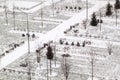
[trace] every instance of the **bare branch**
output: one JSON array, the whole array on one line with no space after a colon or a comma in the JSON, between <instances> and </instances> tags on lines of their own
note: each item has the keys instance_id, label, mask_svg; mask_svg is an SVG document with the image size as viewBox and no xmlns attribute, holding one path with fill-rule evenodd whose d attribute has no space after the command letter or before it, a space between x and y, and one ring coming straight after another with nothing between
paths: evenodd
<instances>
[{"instance_id":1,"label":"bare branch","mask_svg":"<svg viewBox=\"0 0 120 80\"><path fill-rule=\"evenodd\" d=\"M64 60L61 64L61 66L62 72L66 80L68 80L68 79L70 72L70 68L71 70L70 65L66 59L64 59Z\"/></svg>"}]
</instances>

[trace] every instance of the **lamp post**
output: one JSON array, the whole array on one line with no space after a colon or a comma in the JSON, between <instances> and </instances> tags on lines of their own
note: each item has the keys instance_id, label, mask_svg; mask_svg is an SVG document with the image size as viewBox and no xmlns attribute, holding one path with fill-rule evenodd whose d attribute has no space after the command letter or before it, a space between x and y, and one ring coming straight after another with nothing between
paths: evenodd
<instances>
[{"instance_id":1,"label":"lamp post","mask_svg":"<svg viewBox=\"0 0 120 80\"><path fill-rule=\"evenodd\" d=\"M29 33L29 15L26 13L25 13L27 17L27 32L28 36L27 34L28 42L28 56L30 53L30 40L29 36L30 38ZM28 66L29 76L28 80L31 80L31 72L30 61L28 59Z\"/></svg>"},{"instance_id":2,"label":"lamp post","mask_svg":"<svg viewBox=\"0 0 120 80\"><path fill-rule=\"evenodd\" d=\"M30 39L29 36L30 38L29 33L29 15L27 14L26 13L27 17L27 28L28 40L28 54L30 54Z\"/></svg>"},{"instance_id":3,"label":"lamp post","mask_svg":"<svg viewBox=\"0 0 120 80\"><path fill-rule=\"evenodd\" d=\"M18 9L18 10L26 15L27 19L27 32L28 36L27 34L28 42L28 56L30 53L30 41L29 28L29 14L25 12L21 11L23 10ZM31 67L30 62L31 61L27 60L28 66L28 71L29 75L28 80L31 80ZM27 58L28 60L28 57Z\"/></svg>"},{"instance_id":4,"label":"lamp post","mask_svg":"<svg viewBox=\"0 0 120 80\"><path fill-rule=\"evenodd\" d=\"M27 34L28 42L28 54L30 54L30 41L29 28L29 14L25 12L21 11L23 10L18 9L18 10L26 15L27 19L26 18L27 22L27 32L28 36Z\"/></svg>"}]
</instances>

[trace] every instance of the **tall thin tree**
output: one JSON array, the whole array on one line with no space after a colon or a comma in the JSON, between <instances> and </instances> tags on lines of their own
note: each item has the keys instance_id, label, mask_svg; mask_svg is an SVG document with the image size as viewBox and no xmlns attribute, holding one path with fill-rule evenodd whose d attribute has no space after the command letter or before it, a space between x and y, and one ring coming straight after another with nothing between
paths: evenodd
<instances>
[{"instance_id":1,"label":"tall thin tree","mask_svg":"<svg viewBox=\"0 0 120 80\"><path fill-rule=\"evenodd\" d=\"M55 8L54 0L52 0L52 7L53 17L55 15L54 12L54 6Z\"/></svg>"},{"instance_id":2,"label":"tall thin tree","mask_svg":"<svg viewBox=\"0 0 120 80\"><path fill-rule=\"evenodd\" d=\"M6 0L5 1L4 5L5 13L5 17L6 25L8 25L8 16L7 7Z\"/></svg>"},{"instance_id":3,"label":"tall thin tree","mask_svg":"<svg viewBox=\"0 0 120 80\"><path fill-rule=\"evenodd\" d=\"M115 9L116 21L116 26L117 28L118 20L118 13L117 15L118 11L119 10Z\"/></svg>"},{"instance_id":4,"label":"tall thin tree","mask_svg":"<svg viewBox=\"0 0 120 80\"><path fill-rule=\"evenodd\" d=\"M86 19L88 22L88 0L86 0Z\"/></svg>"},{"instance_id":5,"label":"tall thin tree","mask_svg":"<svg viewBox=\"0 0 120 80\"><path fill-rule=\"evenodd\" d=\"M101 26L102 28L101 24L103 23L101 10L100 8L100 16L99 14L100 18L99 20L100 26L100 32L101 30Z\"/></svg>"},{"instance_id":6,"label":"tall thin tree","mask_svg":"<svg viewBox=\"0 0 120 80\"><path fill-rule=\"evenodd\" d=\"M69 63L67 58L71 56L68 54L63 54L62 56L63 58L63 62L62 60L61 66L62 72L66 80L68 80L70 73L70 68L71 70L70 64L71 63Z\"/></svg>"},{"instance_id":7,"label":"tall thin tree","mask_svg":"<svg viewBox=\"0 0 120 80\"><path fill-rule=\"evenodd\" d=\"M117 21L118 16L117 12L118 14L118 9L120 9L120 1L118 0L116 0L115 4L114 5L115 12L116 14L115 13L116 17L116 27L117 25L118 22Z\"/></svg>"},{"instance_id":8,"label":"tall thin tree","mask_svg":"<svg viewBox=\"0 0 120 80\"><path fill-rule=\"evenodd\" d=\"M14 27L13 25L14 29L15 30L16 23L15 22L15 9L14 0L13 1L13 23Z\"/></svg>"},{"instance_id":9,"label":"tall thin tree","mask_svg":"<svg viewBox=\"0 0 120 80\"><path fill-rule=\"evenodd\" d=\"M43 9L41 7L41 13L40 11L41 17L41 26L43 29L44 24L43 26Z\"/></svg>"},{"instance_id":10,"label":"tall thin tree","mask_svg":"<svg viewBox=\"0 0 120 80\"><path fill-rule=\"evenodd\" d=\"M94 80L94 63L95 59L94 61L95 56L94 58L94 52L92 48L91 47L90 56L91 70L91 80Z\"/></svg>"},{"instance_id":11,"label":"tall thin tree","mask_svg":"<svg viewBox=\"0 0 120 80\"><path fill-rule=\"evenodd\" d=\"M53 59L53 54L51 46L48 46L47 49L47 55L46 53L47 57L47 58L50 62L50 75L52 75L52 73L51 62Z\"/></svg>"}]
</instances>

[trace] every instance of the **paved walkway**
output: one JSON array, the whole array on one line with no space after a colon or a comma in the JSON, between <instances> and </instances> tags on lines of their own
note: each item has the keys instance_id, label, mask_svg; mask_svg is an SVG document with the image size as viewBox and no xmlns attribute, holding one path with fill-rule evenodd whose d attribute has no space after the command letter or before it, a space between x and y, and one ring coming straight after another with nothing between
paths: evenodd
<instances>
[{"instance_id":1,"label":"paved walkway","mask_svg":"<svg viewBox=\"0 0 120 80\"><path fill-rule=\"evenodd\" d=\"M86 10L84 10L81 12L76 14L71 18L69 20L65 21L61 24L52 30L47 33L43 36L42 35L38 37L40 38L34 41L30 42L31 51L35 51L35 47L36 49L40 44L41 46L41 42L43 42L43 43L50 40L55 40L60 38L65 35L64 34L63 32L70 27L70 26L75 24L78 23L82 22L82 19L83 21L86 17L85 13L86 15ZM24 45L18 48L14 51L10 53L3 58L1 58L0 69L1 69L8 65L20 57L28 52L27 47L27 41ZM106 5L105 1L104 3L102 2L97 2L94 6L89 9L89 17L90 17L92 13L99 10L99 8L100 8ZM100 5L101 3L101 7Z\"/></svg>"}]
</instances>

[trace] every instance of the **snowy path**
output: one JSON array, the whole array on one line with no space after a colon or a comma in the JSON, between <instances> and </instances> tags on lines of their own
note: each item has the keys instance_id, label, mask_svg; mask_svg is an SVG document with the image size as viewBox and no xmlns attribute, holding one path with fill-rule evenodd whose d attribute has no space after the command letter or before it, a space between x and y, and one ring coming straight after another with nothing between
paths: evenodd
<instances>
[{"instance_id":1,"label":"snowy path","mask_svg":"<svg viewBox=\"0 0 120 80\"><path fill-rule=\"evenodd\" d=\"M86 15L84 14L86 14L86 10L84 10L81 12L76 14L71 18L69 20L65 21L57 27L47 33L43 39L44 40L46 41L47 40L49 41L50 40L55 40L60 38L64 36L64 33L63 32L67 29L69 29L71 25L73 25L77 23L81 23L82 21L82 20L86 19ZM89 9L89 15L88 13L90 19L92 13L99 10L101 8L107 4L108 3L103 2L105 3L101 2L97 2L95 6ZM48 38L49 36L49 40L48 40ZM101 3L101 7L100 5Z\"/></svg>"},{"instance_id":2,"label":"snowy path","mask_svg":"<svg viewBox=\"0 0 120 80\"><path fill-rule=\"evenodd\" d=\"M43 36L44 35L39 36L40 38L32 42L30 42L31 47L31 51L34 51L35 45L37 47L39 43L41 45L40 41L41 43L41 41L44 42L51 40L54 40L59 39L59 38L64 36L64 33L63 32L71 26L69 25L74 25L74 24L82 22L82 19L83 21L86 17L85 13L86 15L86 10L84 10L81 12L76 14L70 19L66 21L65 21L57 27L47 33ZM27 43L24 44L24 45L18 48L14 51L5 56L3 56L5 57L1 59L0 68L0 69L6 66L11 63L18 58L23 55L27 53L28 52L27 49ZM96 3L96 5L89 9L89 18L91 14L96 11L100 9L98 8L100 8L104 6L105 6L106 3L104 2L105 3L102 2L98 2L100 3ZM101 6L98 5L102 4L101 5Z\"/></svg>"},{"instance_id":3,"label":"snowy path","mask_svg":"<svg viewBox=\"0 0 120 80\"><path fill-rule=\"evenodd\" d=\"M7 54L2 58L1 57L0 64L0 69L3 68L17 59L21 56L28 52L27 45L28 45L26 41L25 44L20 47L17 48L13 51ZM32 40L30 43L31 45L30 50L31 48L31 52L33 52L35 48L34 47L34 42Z\"/></svg>"}]
</instances>

